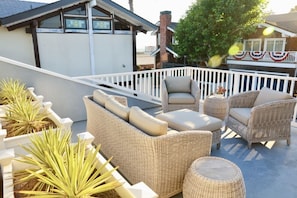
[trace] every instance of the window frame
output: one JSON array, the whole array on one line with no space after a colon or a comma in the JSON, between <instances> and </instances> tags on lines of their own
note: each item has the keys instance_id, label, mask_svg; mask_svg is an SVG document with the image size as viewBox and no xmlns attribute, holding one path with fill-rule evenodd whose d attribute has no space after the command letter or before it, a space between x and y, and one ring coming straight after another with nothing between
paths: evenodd
<instances>
[{"instance_id":1,"label":"window frame","mask_svg":"<svg viewBox=\"0 0 297 198\"><path fill-rule=\"evenodd\" d=\"M268 41L274 41L273 46L273 51L279 51L281 50L275 50L276 45L276 41L280 41L284 42L282 44L282 49L281 51L285 51L286 39L287 38L265 38L264 43L264 50L267 51L267 45Z\"/></svg>"},{"instance_id":2,"label":"window frame","mask_svg":"<svg viewBox=\"0 0 297 198\"><path fill-rule=\"evenodd\" d=\"M262 41L262 39L245 39L244 42L244 47L243 51L257 51L261 51ZM254 48L254 42L259 42L259 48L256 50ZM246 48L247 46L247 42L251 42L251 50L247 50Z\"/></svg>"}]
</instances>

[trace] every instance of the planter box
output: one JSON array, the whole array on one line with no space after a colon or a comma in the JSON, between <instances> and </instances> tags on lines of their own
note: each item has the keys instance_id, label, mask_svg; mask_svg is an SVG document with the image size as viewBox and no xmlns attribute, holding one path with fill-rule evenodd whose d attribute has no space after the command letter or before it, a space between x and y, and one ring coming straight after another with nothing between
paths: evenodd
<instances>
[{"instance_id":1,"label":"planter box","mask_svg":"<svg viewBox=\"0 0 297 198\"><path fill-rule=\"evenodd\" d=\"M29 94L32 98L34 102L36 102L40 104L44 103L43 102L44 97L41 95L36 95L34 91L34 87L28 87L27 90ZM1 117L5 116L5 112L7 108L8 105L0 105L0 130L1 128Z\"/></svg>"},{"instance_id":2,"label":"planter box","mask_svg":"<svg viewBox=\"0 0 297 198\"><path fill-rule=\"evenodd\" d=\"M23 164L15 160L14 149L13 148L9 149L5 149L0 152L0 163L2 168L3 184L4 193L3 197L14 197L13 191L13 187L12 172L15 170L20 170L26 168ZM130 185L127 181L118 171L114 171L112 177L110 181L117 180L123 183L123 185L115 189L119 196L126 198L156 198L159 196L149 188L145 183L141 182L134 185ZM87 132L78 134L78 137L82 139L88 143L88 145L86 149L90 152L94 152L95 150L91 144L94 138L90 133ZM106 162L106 159L98 152L97 157L100 166L101 165ZM114 168L110 163L105 167L104 171L108 171Z\"/></svg>"},{"instance_id":3,"label":"planter box","mask_svg":"<svg viewBox=\"0 0 297 198\"><path fill-rule=\"evenodd\" d=\"M7 133L5 129L2 129L1 122L0 125L0 149L7 149L14 148L16 155L23 154L23 152L24 152L22 148L17 145L24 145L30 143L30 137L34 134L28 134L11 137L6 138ZM71 130L71 128L73 121L69 118L61 118L51 109L52 103L50 102L46 102L42 103L42 104L44 108L45 108L49 115L48 118L52 120L55 124L58 127L67 130ZM41 134L41 132L37 132L37 134Z\"/></svg>"}]
</instances>

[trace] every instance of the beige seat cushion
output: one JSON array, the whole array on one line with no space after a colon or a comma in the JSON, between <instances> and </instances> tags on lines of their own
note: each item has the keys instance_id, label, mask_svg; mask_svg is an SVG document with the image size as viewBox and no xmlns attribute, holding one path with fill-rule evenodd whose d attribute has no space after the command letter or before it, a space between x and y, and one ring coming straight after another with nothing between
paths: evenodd
<instances>
[{"instance_id":1,"label":"beige seat cushion","mask_svg":"<svg viewBox=\"0 0 297 198\"><path fill-rule=\"evenodd\" d=\"M184 76L174 77L168 76L170 77L166 77L165 81L168 93L179 93L177 92L187 93L191 92L191 80L190 76Z\"/></svg>"},{"instance_id":2,"label":"beige seat cushion","mask_svg":"<svg viewBox=\"0 0 297 198\"><path fill-rule=\"evenodd\" d=\"M255 106L279 100L289 99L292 97L289 94L273 90L266 87L263 87L260 91L254 103L254 107Z\"/></svg>"},{"instance_id":3,"label":"beige seat cushion","mask_svg":"<svg viewBox=\"0 0 297 198\"><path fill-rule=\"evenodd\" d=\"M194 104L195 102L195 98L189 93L170 93L168 96L168 103L171 104Z\"/></svg>"},{"instance_id":4,"label":"beige seat cushion","mask_svg":"<svg viewBox=\"0 0 297 198\"><path fill-rule=\"evenodd\" d=\"M132 106L130 109L129 118L129 122L133 125L149 135L153 136L157 136L166 134L167 132L168 127L168 123L158 119L154 117L143 111L143 110L136 106Z\"/></svg>"},{"instance_id":5,"label":"beige seat cushion","mask_svg":"<svg viewBox=\"0 0 297 198\"><path fill-rule=\"evenodd\" d=\"M181 131L190 130L202 130L215 131L221 128L222 126L222 122L220 119L197 112L187 109L180 109L182 110L178 110L165 113L162 113L156 116L159 119L168 122L169 127L173 129Z\"/></svg>"},{"instance_id":6,"label":"beige seat cushion","mask_svg":"<svg viewBox=\"0 0 297 198\"><path fill-rule=\"evenodd\" d=\"M129 120L129 116L130 108L122 104L112 97L110 97L106 100L105 104L105 108L113 113L119 117L127 121Z\"/></svg>"},{"instance_id":7,"label":"beige seat cushion","mask_svg":"<svg viewBox=\"0 0 297 198\"><path fill-rule=\"evenodd\" d=\"M93 93L93 100L102 106L105 106L105 102L106 102L109 95L107 94L103 91L98 89L99 90L94 90Z\"/></svg>"},{"instance_id":8,"label":"beige seat cushion","mask_svg":"<svg viewBox=\"0 0 297 198\"><path fill-rule=\"evenodd\" d=\"M237 120L246 125L248 125L248 123L251 113L251 108L231 108L229 113L231 117L235 118Z\"/></svg>"}]
</instances>

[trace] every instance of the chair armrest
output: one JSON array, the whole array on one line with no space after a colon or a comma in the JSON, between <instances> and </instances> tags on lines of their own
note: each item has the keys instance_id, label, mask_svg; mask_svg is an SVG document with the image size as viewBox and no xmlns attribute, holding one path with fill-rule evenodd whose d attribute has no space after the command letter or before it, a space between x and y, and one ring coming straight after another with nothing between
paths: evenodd
<instances>
[{"instance_id":1,"label":"chair armrest","mask_svg":"<svg viewBox=\"0 0 297 198\"><path fill-rule=\"evenodd\" d=\"M191 81L191 93L194 97L195 99L199 101L200 99L200 93L201 95L200 91L201 92L199 87L196 81L192 80Z\"/></svg>"},{"instance_id":2,"label":"chair armrest","mask_svg":"<svg viewBox=\"0 0 297 198\"><path fill-rule=\"evenodd\" d=\"M259 93L259 91L247 91L249 92L245 92L234 95L229 97L228 99L228 103L229 109L232 108L252 108L257 97Z\"/></svg>"},{"instance_id":3,"label":"chair armrest","mask_svg":"<svg viewBox=\"0 0 297 198\"><path fill-rule=\"evenodd\" d=\"M284 123L285 121L290 122L292 120L295 107L297 101L296 97L292 99L280 100L267 103L253 107L251 111L251 116L249 120L249 126L251 123L251 126L255 127L256 125L267 126L272 126L280 122Z\"/></svg>"}]
</instances>

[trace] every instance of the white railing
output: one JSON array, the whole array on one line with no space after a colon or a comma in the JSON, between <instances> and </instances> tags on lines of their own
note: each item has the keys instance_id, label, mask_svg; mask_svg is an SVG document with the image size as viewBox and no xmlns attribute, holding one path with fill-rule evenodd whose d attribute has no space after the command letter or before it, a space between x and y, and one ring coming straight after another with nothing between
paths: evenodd
<instances>
[{"instance_id":1,"label":"white railing","mask_svg":"<svg viewBox=\"0 0 297 198\"><path fill-rule=\"evenodd\" d=\"M90 76L77 77L77 79L83 80L89 83L114 88L121 91L155 100L160 101L161 92L160 87L161 81L168 76L190 76L197 81L201 90L201 98L202 100L216 91L217 87L221 86L225 87L227 91L225 95L227 97L242 92L252 90L258 90L265 86L282 92L286 92L292 95L295 93L295 83L297 78L273 75L248 73L225 70L190 67L179 67L177 68L163 69L144 71L124 73L109 74Z\"/></svg>"},{"instance_id":2,"label":"white railing","mask_svg":"<svg viewBox=\"0 0 297 198\"><path fill-rule=\"evenodd\" d=\"M227 92L225 94L226 97L239 93L252 90L260 90L263 86L271 88L271 89L289 93L290 95L295 96L296 90L295 86L296 84L297 78L291 77L273 75L238 72L234 71L214 69L187 67L180 67L178 68L163 69L144 71L124 73L108 74L92 76L76 77L76 78L92 84L93 85L106 86L123 93L129 94L132 96L139 97L144 100L148 100L154 102L161 103L161 92L160 85L162 80L166 78L166 76L191 76L196 81L197 81L201 90L201 100L204 100L208 96L215 92L218 86L222 86L226 88ZM297 126L296 118L297 116L297 107L296 105L293 120L293 125Z\"/></svg>"}]
</instances>

